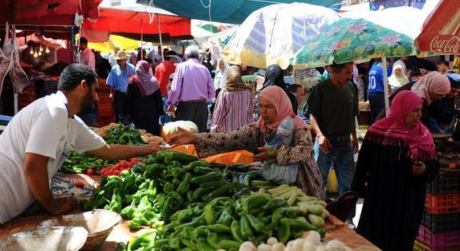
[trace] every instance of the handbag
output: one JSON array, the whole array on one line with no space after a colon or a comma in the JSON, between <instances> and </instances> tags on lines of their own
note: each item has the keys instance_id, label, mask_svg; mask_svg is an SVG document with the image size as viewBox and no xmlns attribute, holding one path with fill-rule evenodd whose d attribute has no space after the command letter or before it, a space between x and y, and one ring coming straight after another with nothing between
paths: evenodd
<instances>
[{"instance_id":1,"label":"handbag","mask_svg":"<svg viewBox=\"0 0 460 251\"><path fill-rule=\"evenodd\" d=\"M266 143L264 147L268 149L266 161L262 164L261 173L262 177L267 180L274 183L279 184L292 184L296 182L297 178L297 174L299 166L299 162L285 165L279 164L276 160L276 153L283 143L283 142L279 143L273 143L273 139L276 131L264 138L265 143ZM291 146L293 145L293 137L292 133L284 142L284 144Z\"/></svg>"}]
</instances>

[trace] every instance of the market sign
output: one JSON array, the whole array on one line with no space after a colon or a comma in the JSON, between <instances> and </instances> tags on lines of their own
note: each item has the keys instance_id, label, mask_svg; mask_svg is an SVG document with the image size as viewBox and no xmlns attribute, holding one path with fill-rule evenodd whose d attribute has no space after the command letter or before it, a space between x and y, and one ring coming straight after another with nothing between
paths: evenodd
<instances>
[{"instance_id":1,"label":"market sign","mask_svg":"<svg viewBox=\"0 0 460 251\"><path fill-rule=\"evenodd\" d=\"M460 54L460 6L457 1L445 0L441 0L435 10L426 20L422 31L416 40L416 46L422 51L428 51L452 54Z\"/></svg>"}]
</instances>

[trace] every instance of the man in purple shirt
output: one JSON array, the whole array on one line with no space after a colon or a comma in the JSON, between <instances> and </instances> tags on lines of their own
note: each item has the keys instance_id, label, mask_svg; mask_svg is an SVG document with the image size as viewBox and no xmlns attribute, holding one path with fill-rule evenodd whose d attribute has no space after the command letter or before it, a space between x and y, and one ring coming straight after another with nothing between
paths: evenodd
<instances>
[{"instance_id":1,"label":"man in purple shirt","mask_svg":"<svg viewBox=\"0 0 460 251\"><path fill-rule=\"evenodd\" d=\"M169 107L167 112L175 112L176 120L183 120L192 121L197 125L200 132L204 132L207 131L208 110L207 103L214 97L215 91L212 79L210 74L206 67L199 63L199 49L195 46L188 46L185 51L185 56L187 61L179 64L176 69L170 91L166 103Z\"/></svg>"}]
</instances>

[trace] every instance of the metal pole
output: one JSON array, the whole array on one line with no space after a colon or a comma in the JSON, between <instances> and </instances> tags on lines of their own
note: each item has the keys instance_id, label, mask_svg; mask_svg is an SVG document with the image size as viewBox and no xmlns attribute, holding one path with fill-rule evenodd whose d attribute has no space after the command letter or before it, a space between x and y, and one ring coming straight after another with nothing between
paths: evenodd
<instances>
[{"instance_id":1,"label":"metal pole","mask_svg":"<svg viewBox=\"0 0 460 251\"><path fill-rule=\"evenodd\" d=\"M142 46L143 42L143 28L142 24L143 20L141 19L140 25L142 26L140 27L141 33L141 43L140 48L141 60L144 60L143 50Z\"/></svg>"},{"instance_id":2,"label":"metal pole","mask_svg":"<svg viewBox=\"0 0 460 251\"><path fill-rule=\"evenodd\" d=\"M13 25L16 25L16 6L17 2L16 0L12 0L12 22L11 27L13 27ZM17 114L19 109L18 106L18 93L14 92L13 94L14 108L14 114ZM16 32L15 28L13 31L14 32ZM15 46L16 49L17 47L17 45L13 45ZM17 53L19 53L19 51L14 52ZM16 34L13 35L16 36ZM16 42L15 39L14 41Z\"/></svg>"},{"instance_id":3,"label":"metal pole","mask_svg":"<svg viewBox=\"0 0 460 251\"><path fill-rule=\"evenodd\" d=\"M159 34L159 39L161 51L162 49L163 51L159 52L160 54L161 52L162 62L164 62L164 59L163 50L164 52L163 47L162 38L161 29L160 20L160 16L161 15L157 14L157 22Z\"/></svg>"},{"instance_id":4,"label":"metal pole","mask_svg":"<svg viewBox=\"0 0 460 251\"><path fill-rule=\"evenodd\" d=\"M384 88L384 92L385 106L385 110L387 117L389 113L389 105L388 88L388 80L387 71L386 58L384 57L382 57L383 70L384 84L383 82Z\"/></svg>"}]
</instances>

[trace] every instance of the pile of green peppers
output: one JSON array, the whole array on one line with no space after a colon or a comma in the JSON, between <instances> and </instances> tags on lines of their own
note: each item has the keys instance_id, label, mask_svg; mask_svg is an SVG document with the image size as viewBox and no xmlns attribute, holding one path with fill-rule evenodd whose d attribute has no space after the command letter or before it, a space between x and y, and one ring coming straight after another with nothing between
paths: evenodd
<instances>
[{"instance_id":1,"label":"pile of green peppers","mask_svg":"<svg viewBox=\"0 0 460 251\"><path fill-rule=\"evenodd\" d=\"M129 126L120 124L118 127L112 127L106 130L105 133L104 137L103 137L107 144L112 144L133 145L141 145L146 143L142 140L140 131Z\"/></svg>"},{"instance_id":2,"label":"pile of green peppers","mask_svg":"<svg viewBox=\"0 0 460 251\"><path fill-rule=\"evenodd\" d=\"M85 173L89 169L93 169L96 174L99 174L100 169L112 165L116 162L101 159L94 157L88 155L84 153L71 152L66 158L60 170L65 173Z\"/></svg>"}]
</instances>

